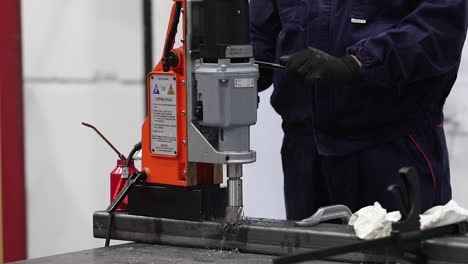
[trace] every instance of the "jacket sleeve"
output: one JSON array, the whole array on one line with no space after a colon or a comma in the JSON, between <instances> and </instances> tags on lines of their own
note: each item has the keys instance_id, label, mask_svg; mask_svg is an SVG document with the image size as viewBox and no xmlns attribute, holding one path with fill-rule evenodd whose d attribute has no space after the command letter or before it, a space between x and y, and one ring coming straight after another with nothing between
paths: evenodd
<instances>
[{"instance_id":1,"label":"jacket sleeve","mask_svg":"<svg viewBox=\"0 0 468 264\"><path fill-rule=\"evenodd\" d=\"M275 0L250 0L250 35L253 46L255 59L268 62L274 62L276 54L276 43L277 37L281 29L281 24L275 2ZM273 72L274 71L260 68L260 77L258 83L258 90L262 91L268 88L273 83Z\"/></svg>"},{"instance_id":2,"label":"jacket sleeve","mask_svg":"<svg viewBox=\"0 0 468 264\"><path fill-rule=\"evenodd\" d=\"M373 81L388 81L409 83L428 78L439 76L457 69L459 65L464 42L466 34L467 20L466 0L421 0L412 12L405 17L394 27L377 35L362 40L348 48L348 52L355 55L363 62L364 78Z\"/></svg>"}]
</instances>

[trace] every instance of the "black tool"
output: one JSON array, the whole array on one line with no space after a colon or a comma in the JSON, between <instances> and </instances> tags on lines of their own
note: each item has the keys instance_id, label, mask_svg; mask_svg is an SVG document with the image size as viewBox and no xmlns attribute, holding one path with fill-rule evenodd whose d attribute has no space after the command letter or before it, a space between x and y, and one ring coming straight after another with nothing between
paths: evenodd
<instances>
[{"instance_id":1,"label":"black tool","mask_svg":"<svg viewBox=\"0 0 468 264\"><path fill-rule=\"evenodd\" d=\"M282 65L268 62L260 61L256 61L254 62L260 66L258 67L267 68L265 69L279 70L283 70L286 68Z\"/></svg>"},{"instance_id":2,"label":"black tool","mask_svg":"<svg viewBox=\"0 0 468 264\"><path fill-rule=\"evenodd\" d=\"M288 255L273 260L274 264L296 263L301 262L321 259L352 252L358 252L368 250L384 251L392 258L419 264L426 263L424 256L419 252L425 240L432 238L441 237L449 235L464 234L468 233L468 222L466 221L444 226L423 230L419 230L420 192L419 178L416 169L412 167L405 167L400 170L400 174L404 181L406 189L405 193L398 185L392 185L387 189L393 193L399 206L402 216L402 220L392 224L392 234L388 237L356 243L328 249Z\"/></svg>"}]
</instances>

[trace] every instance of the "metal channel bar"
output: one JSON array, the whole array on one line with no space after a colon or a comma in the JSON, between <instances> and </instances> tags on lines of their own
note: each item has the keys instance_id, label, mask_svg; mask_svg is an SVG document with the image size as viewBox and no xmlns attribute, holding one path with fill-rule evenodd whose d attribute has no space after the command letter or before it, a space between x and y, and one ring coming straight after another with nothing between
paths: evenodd
<instances>
[{"instance_id":1,"label":"metal channel bar","mask_svg":"<svg viewBox=\"0 0 468 264\"><path fill-rule=\"evenodd\" d=\"M222 249L238 249L243 252L274 255L280 255L307 250L316 250L349 244L358 241L351 227L345 225L323 224L313 227L295 227L291 221L247 218L240 226L227 228L223 222L196 222L128 215L124 213L116 213L114 219L114 223L112 231L112 239L158 244L166 244L199 248ZM422 252L431 261L427 263L468 263L468 236L428 240L422 247ZM363 252L343 255L330 259L337 261L355 262L366 261L382 261L383 257L382 252ZM93 230L95 238L105 238L107 227L107 213L103 211L93 213Z\"/></svg>"},{"instance_id":2,"label":"metal channel bar","mask_svg":"<svg viewBox=\"0 0 468 264\"><path fill-rule=\"evenodd\" d=\"M136 216L120 213L114 215L114 222L112 230L112 239L133 241L147 243L165 244L200 248L221 249L238 249L243 252L274 255L281 255L306 250L315 250L352 243L358 241L354 235L351 227L344 225L321 224L315 227L295 227L292 222L279 220L253 219L247 218L241 226L227 228L223 222L196 222ZM105 238L108 214L104 211L94 212L93 232L95 238ZM352 253L332 258L330 260L351 262L374 261L381 259L381 257L370 253Z\"/></svg>"}]
</instances>

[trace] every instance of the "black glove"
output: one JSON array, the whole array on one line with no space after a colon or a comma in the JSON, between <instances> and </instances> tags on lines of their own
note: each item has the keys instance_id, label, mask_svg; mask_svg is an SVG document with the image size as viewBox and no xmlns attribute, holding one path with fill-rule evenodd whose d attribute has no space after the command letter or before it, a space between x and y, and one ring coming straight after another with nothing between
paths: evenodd
<instances>
[{"instance_id":1,"label":"black glove","mask_svg":"<svg viewBox=\"0 0 468 264\"><path fill-rule=\"evenodd\" d=\"M284 56L280 58L280 63L285 66L286 73L291 77L299 77L304 78L307 84L312 84L317 80L322 80L334 84L346 84L360 79L362 75L362 69L357 60L350 55L347 55L341 58L337 58L319 50L309 47L289 56Z\"/></svg>"}]
</instances>

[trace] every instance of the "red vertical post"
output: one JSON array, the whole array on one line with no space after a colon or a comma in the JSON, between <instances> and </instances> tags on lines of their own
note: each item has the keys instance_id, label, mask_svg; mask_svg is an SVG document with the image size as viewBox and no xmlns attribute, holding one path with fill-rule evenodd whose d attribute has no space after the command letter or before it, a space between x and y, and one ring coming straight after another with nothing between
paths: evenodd
<instances>
[{"instance_id":1,"label":"red vertical post","mask_svg":"<svg viewBox=\"0 0 468 264\"><path fill-rule=\"evenodd\" d=\"M1 133L0 140L2 188L3 228L4 262L26 259L26 221L25 198L24 161L23 126L22 68L20 0L0 0L0 115L0 125Z\"/></svg>"}]
</instances>

